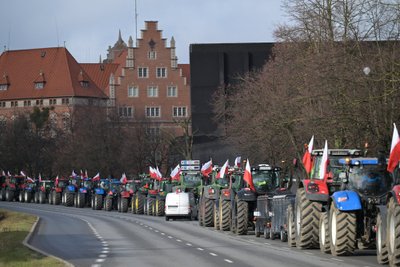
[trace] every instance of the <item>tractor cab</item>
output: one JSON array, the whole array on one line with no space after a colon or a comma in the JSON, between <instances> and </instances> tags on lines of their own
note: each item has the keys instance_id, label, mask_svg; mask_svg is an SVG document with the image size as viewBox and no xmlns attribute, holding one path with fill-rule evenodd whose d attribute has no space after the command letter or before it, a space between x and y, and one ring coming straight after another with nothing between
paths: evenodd
<instances>
[{"instance_id":1,"label":"tractor cab","mask_svg":"<svg viewBox=\"0 0 400 267\"><path fill-rule=\"evenodd\" d=\"M187 171L189 172L182 173L182 177L183 183L188 188L195 188L201 185L202 183L202 177L200 172L191 172Z\"/></svg>"},{"instance_id":2,"label":"tractor cab","mask_svg":"<svg viewBox=\"0 0 400 267\"><path fill-rule=\"evenodd\" d=\"M252 167L251 171L254 185L257 194L265 194L266 192L270 192L279 187L280 183L279 177L280 169L279 167L274 168L267 164L259 164L258 166L254 167Z\"/></svg>"}]
</instances>

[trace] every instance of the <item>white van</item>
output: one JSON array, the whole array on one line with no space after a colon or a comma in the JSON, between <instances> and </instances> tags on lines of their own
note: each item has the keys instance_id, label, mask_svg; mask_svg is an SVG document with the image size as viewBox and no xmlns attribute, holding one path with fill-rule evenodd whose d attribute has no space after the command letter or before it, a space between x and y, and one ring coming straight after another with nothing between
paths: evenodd
<instances>
[{"instance_id":1,"label":"white van","mask_svg":"<svg viewBox=\"0 0 400 267\"><path fill-rule=\"evenodd\" d=\"M192 220L197 217L197 209L195 208L194 197L193 193L189 192L181 192L178 190L171 193L166 194L165 207L165 218L167 222L170 218L179 217L186 217Z\"/></svg>"}]
</instances>

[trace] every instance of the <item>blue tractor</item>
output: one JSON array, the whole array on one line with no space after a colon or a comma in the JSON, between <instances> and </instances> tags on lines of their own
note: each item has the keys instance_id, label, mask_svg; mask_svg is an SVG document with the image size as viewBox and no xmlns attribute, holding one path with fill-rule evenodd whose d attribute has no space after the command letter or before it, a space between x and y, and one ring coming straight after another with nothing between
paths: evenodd
<instances>
[{"instance_id":1,"label":"blue tractor","mask_svg":"<svg viewBox=\"0 0 400 267\"><path fill-rule=\"evenodd\" d=\"M344 172L338 173L342 183L340 190L333 193L327 218L321 218L320 223L320 248L323 252L327 253L331 252L335 256L349 255L353 254L356 248L362 249L367 248L371 249L376 247L376 229L378 218L379 208L386 203L386 195L391 189L393 180L391 175L386 170L386 162L385 158L380 159L376 158L363 158L351 158L340 159L339 163L345 166Z\"/></svg>"},{"instance_id":2,"label":"blue tractor","mask_svg":"<svg viewBox=\"0 0 400 267\"><path fill-rule=\"evenodd\" d=\"M94 181L93 183L90 178L84 178L80 180L78 190L75 196L75 207L79 208L83 208L86 206L90 206L93 192Z\"/></svg>"},{"instance_id":3,"label":"blue tractor","mask_svg":"<svg viewBox=\"0 0 400 267\"><path fill-rule=\"evenodd\" d=\"M68 184L64 189L62 193L62 204L63 204L68 207L74 206L75 194L76 196L77 190L77 180L75 179L69 179Z\"/></svg>"},{"instance_id":4,"label":"blue tractor","mask_svg":"<svg viewBox=\"0 0 400 267\"><path fill-rule=\"evenodd\" d=\"M94 182L92 191L91 196L91 205L92 209L97 210L101 210L103 207L103 203L106 196L107 188L108 188L109 180L107 179L100 179L100 181L98 181Z\"/></svg>"},{"instance_id":5,"label":"blue tractor","mask_svg":"<svg viewBox=\"0 0 400 267\"><path fill-rule=\"evenodd\" d=\"M110 211L114 209L117 210L118 206L119 195L121 191L122 188L121 187L122 183L118 180L113 179L109 181L108 186L106 192L106 196L104 202L104 210L106 211Z\"/></svg>"}]
</instances>

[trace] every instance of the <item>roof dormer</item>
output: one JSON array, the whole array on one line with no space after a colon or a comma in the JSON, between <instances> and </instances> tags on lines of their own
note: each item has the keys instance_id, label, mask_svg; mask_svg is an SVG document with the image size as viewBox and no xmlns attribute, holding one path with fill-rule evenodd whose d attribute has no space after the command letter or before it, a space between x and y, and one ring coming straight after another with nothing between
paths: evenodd
<instances>
[{"instance_id":1,"label":"roof dormer","mask_svg":"<svg viewBox=\"0 0 400 267\"><path fill-rule=\"evenodd\" d=\"M78 80L82 88L83 87L85 88L89 87L89 79L86 73L81 70L80 71L80 72L78 76Z\"/></svg>"},{"instance_id":2,"label":"roof dormer","mask_svg":"<svg viewBox=\"0 0 400 267\"><path fill-rule=\"evenodd\" d=\"M46 82L44 73L41 71L40 70L39 76L34 80L34 84L36 89L43 89L44 87Z\"/></svg>"},{"instance_id":3,"label":"roof dormer","mask_svg":"<svg viewBox=\"0 0 400 267\"><path fill-rule=\"evenodd\" d=\"M4 73L0 80L0 91L5 90L7 90L9 85L10 85L9 78L8 80L8 75L5 73Z\"/></svg>"}]
</instances>

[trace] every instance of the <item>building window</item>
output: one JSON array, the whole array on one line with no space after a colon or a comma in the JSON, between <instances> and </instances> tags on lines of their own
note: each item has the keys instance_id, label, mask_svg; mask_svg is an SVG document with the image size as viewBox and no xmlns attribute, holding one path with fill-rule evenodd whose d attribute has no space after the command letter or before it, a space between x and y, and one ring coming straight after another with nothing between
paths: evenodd
<instances>
[{"instance_id":1,"label":"building window","mask_svg":"<svg viewBox=\"0 0 400 267\"><path fill-rule=\"evenodd\" d=\"M36 101L36 106L43 105L43 99L39 99L37 100Z\"/></svg>"},{"instance_id":2,"label":"building window","mask_svg":"<svg viewBox=\"0 0 400 267\"><path fill-rule=\"evenodd\" d=\"M148 54L148 59L155 60L156 58L156 51L149 51Z\"/></svg>"},{"instance_id":3,"label":"building window","mask_svg":"<svg viewBox=\"0 0 400 267\"><path fill-rule=\"evenodd\" d=\"M80 81L80 83L81 87L86 88L90 87L89 86L89 82L87 81Z\"/></svg>"},{"instance_id":4,"label":"building window","mask_svg":"<svg viewBox=\"0 0 400 267\"><path fill-rule=\"evenodd\" d=\"M119 115L120 117L129 118L133 117L133 108L131 107L119 107Z\"/></svg>"},{"instance_id":5,"label":"building window","mask_svg":"<svg viewBox=\"0 0 400 267\"><path fill-rule=\"evenodd\" d=\"M35 88L38 89L43 89L44 87L44 82L35 82Z\"/></svg>"},{"instance_id":6,"label":"building window","mask_svg":"<svg viewBox=\"0 0 400 267\"><path fill-rule=\"evenodd\" d=\"M167 89L167 97L177 97L177 87L175 86L168 86Z\"/></svg>"},{"instance_id":7,"label":"building window","mask_svg":"<svg viewBox=\"0 0 400 267\"><path fill-rule=\"evenodd\" d=\"M187 108L185 107L173 107L173 117L187 117Z\"/></svg>"},{"instance_id":8,"label":"building window","mask_svg":"<svg viewBox=\"0 0 400 267\"><path fill-rule=\"evenodd\" d=\"M6 84L0 84L0 90L7 90L8 89L8 85Z\"/></svg>"},{"instance_id":9,"label":"building window","mask_svg":"<svg viewBox=\"0 0 400 267\"><path fill-rule=\"evenodd\" d=\"M11 107L18 107L18 101L11 101Z\"/></svg>"},{"instance_id":10,"label":"building window","mask_svg":"<svg viewBox=\"0 0 400 267\"><path fill-rule=\"evenodd\" d=\"M138 68L138 77L141 78L148 78L148 68L143 67L139 67L141 68Z\"/></svg>"},{"instance_id":11,"label":"building window","mask_svg":"<svg viewBox=\"0 0 400 267\"><path fill-rule=\"evenodd\" d=\"M57 103L56 99L50 99L49 102L50 105L56 105L56 101Z\"/></svg>"},{"instance_id":12,"label":"building window","mask_svg":"<svg viewBox=\"0 0 400 267\"><path fill-rule=\"evenodd\" d=\"M158 97L158 87L156 86L149 86L147 89L147 96L150 97Z\"/></svg>"},{"instance_id":13,"label":"building window","mask_svg":"<svg viewBox=\"0 0 400 267\"><path fill-rule=\"evenodd\" d=\"M160 107L146 107L146 117L160 117Z\"/></svg>"},{"instance_id":14,"label":"building window","mask_svg":"<svg viewBox=\"0 0 400 267\"><path fill-rule=\"evenodd\" d=\"M65 105L69 105L69 98L63 98L62 100L62 104Z\"/></svg>"},{"instance_id":15,"label":"building window","mask_svg":"<svg viewBox=\"0 0 400 267\"><path fill-rule=\"evenodd\" d=\"M25 100L24 103L24 107L31 106L31 101L29 100Z\"/></svg>"},{"instance_id":16,"label":"building window","mask_svg":"<svg viewBox=\"0 0 400 267\"><path fill-rule=\"evenodd\" d=\"M156 71L157 73L156 74L157 78L166 78L167 76L167 69L162 67L163 68L157 68Z\"/></svg>"},{"instance_id":17,"label":"building window","mask_svg":"<svg viewBox=\"0 0 400 267\"><path fill-rule=\"evenodd\" d=\"M139 88L136 86L128 86L128 97L138 97L139 95Z\"/></svg>"},{"instance_id":18,"label":"building window","mask_svg":"<svg viewBox=\"0 0 400 267\"><path fill-rule=\"evenodd\" d=\"M1 102L0 103L0 107L5 108L6 107L6 103L7 102L3 101Z\"/></svg>"}]
</instances>

